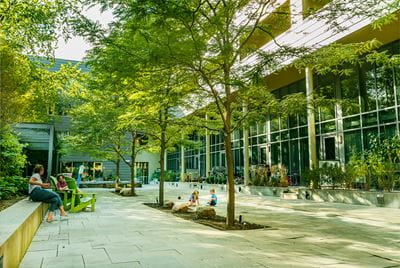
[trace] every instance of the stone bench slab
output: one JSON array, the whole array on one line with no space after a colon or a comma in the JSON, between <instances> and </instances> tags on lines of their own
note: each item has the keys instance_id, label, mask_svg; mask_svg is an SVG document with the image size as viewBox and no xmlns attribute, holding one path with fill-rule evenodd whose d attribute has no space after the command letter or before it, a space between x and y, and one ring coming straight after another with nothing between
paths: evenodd
<instances>
[{"instance_id":1,"label":"stone bench slab","mask_svg":"<svg viewBox=\"0 0 400 268\"><path fill-rule=\"evenodd\" d=\"M0 212L0 256L3 256L3 267L18 267L18 266L31 242L39 226L48 207L48 205L40 202L34 202L30 201L26 198Z\"/></svg>"}]
</instances>

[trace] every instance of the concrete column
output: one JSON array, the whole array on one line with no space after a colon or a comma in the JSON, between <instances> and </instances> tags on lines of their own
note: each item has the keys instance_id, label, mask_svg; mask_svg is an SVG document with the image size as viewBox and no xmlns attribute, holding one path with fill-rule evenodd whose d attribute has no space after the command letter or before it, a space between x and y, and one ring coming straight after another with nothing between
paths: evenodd
<instances>
[{"instance_id":1,"label":"concrete column","mask_svg":"<svg viewBox=\"0 0 400 268\"><path fill-rule=\"evenodd\" d=\"M54 140L54 127L55 126L51 125L49 131L49 139L48 156L48 160L47 175L49 178L52 174L52 164L53 160Z\"/></svg>"},{"instance_id":2,"label":"concrete column","mask_svg":"<svg viewBox=\"0 0 400 268\"><path fill-rule=\"evenodd\" d=\"M266 122L266 126L267 144L267 164L271 166L272 159L271 158L271 118L268 114Z\"/></svg>"},{"instance_id":3,"label":"concrete column","mask_svg":"<svg viewBox=\"0 0 400 268\"><path fill-rule=\"evenodd\" d=\"M181 180L183 183L185 176L185 149L183 145L181 145L181 175L180 173Z\"/></svg>"},{"instance_id":4,"label":"concrete column","mask_svg":"<svg viewBox=\"0 0 400 268\"><path fill-rule=\"evenodd\" d=\"M201 177L201 163L200 158L201 160L200 154L200 150L197 150L198 154L197 152L197 164L198 176Z\"/></svg>"},{"instance_id":5,"label":"concrete column","mask_svg":"<svg viewBox=\"0 0 400 268\"><path fill-rule=\"evenodd\" d=\"M317 158L316 143L315 117L315 114L313 104L313 95L314 91L313 84L313 75L311 67L306 67L305 72L306 81L307 107L307 114L308 132L309 162L310 170L318 166Z\"/></svg>"},{"instance_id":6,"label":"concrete column","mask_svg":"<svg viewBox=\"0 0 400 268\"><path fill-rule=\"evenodd\" d=\"M248 127L244 127L243 130L243 147L244 167L244 184L247 185L249 184L249 160L249 132ZM245 115L248 111L247 110L247 105L243 105L243 112Z\"/></svg>"},{"instance_id":7,"label":"concrete column","mask_svg":"<svg viewBox=\"0 0 400 268\"><path fill-rule=\"evenodd\" d=\"M336 145L338 155L340 163L343 165L345 164L345 157L344 138L343 117L343 113L342 106L338 101L335 106L337 122L337 126ZM341 99L340 83L339 79L335 79L335 92L338 99Z\"/></svg>"},{"instance_id":8,"label":"concrete column","mask_svg":"<svg viewBox=\"0 0 400 268\"><path fill-rule=\"evenodd\" d=\"M398 91L398 83L393 83L393 91L395 95L393 96L396 96L396 94ZM400 119L399 110L399 109L395 109L396 116L396 120L398 123ZM399 124L396 124L396 132L398 136L400 133L400 131ZM397 107L399 103L399 99L397 96L395 99L395 106ZM395 70L396 69L392 68L393 72L393 77L396 77Z\"/></svg>"},{"instance_id":9,"label":"concrete column","mask_svg":"<svg viewBox=\"0 0 400 268\"><path fill-rule=\"evenodd\" d=\"M205 134L206 142L205 159L205 169L206 177L209 177L210 175L210 135L208 130L206 128L206 136ZM206 120L208 120L208 116L206 114Z\"/></svg>"}]
</instances>

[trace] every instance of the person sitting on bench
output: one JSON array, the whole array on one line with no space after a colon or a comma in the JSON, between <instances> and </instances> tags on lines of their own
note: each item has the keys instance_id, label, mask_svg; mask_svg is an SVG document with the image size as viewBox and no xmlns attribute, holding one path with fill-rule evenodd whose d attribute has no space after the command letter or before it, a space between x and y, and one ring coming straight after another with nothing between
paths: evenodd
<instances>
[{"instance_id":1,"label":"person sitting on bench","mask_svg":"<svg viewBox=\"0 0 400 268\"><path fill-rule=\"evenodd\" d=\"M57 176L57 188L60 192L61 191L69 190L67 182L66 183L64 175L61 175L61 174Z\"/></svg>"},{"instance_id":2,"label":"person sitting on bench","mask_svg":"<svg viewBox=\"0 0 400 268\"><path fill-rule=\"evenodd\" d=\"M55 210L59 208L61 216L67 216L67 214L65 213L62 201L58 194L46 189L50 188L50 183L43 183L41 177L44 173L44 167L41 165L36 165L33 170L33 174L29 181L29 195L32 201L37 202L44 202L50 204L49 211L47 219L47 222L53 222L53 215Z\"/></svg>"}]
</instances>

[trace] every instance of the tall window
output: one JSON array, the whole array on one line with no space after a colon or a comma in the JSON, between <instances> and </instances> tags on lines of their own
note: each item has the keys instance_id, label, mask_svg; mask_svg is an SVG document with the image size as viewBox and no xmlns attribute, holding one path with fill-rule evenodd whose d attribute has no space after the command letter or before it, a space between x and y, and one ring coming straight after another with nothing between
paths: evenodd
<instances>
[{"instance_id":1,"label":"tall window","mask_svg":"<svg viewBox=\"0 0 400 268\"><path fill-rule=\"evenodd\" d=\"M340 81L341 93L341 97L343 101L342 109L343 113L343 116L351 115L356 114L360 112L359 99L359 80L357 68L353 67L351 73L347 76L341 77Z\"/></svg>"},{"instance_id":2,"label":"tall window","mask_svg":"<svg viewBox=\"0 0 400 268\"><path fill-rule=\"evenodd\" d=\"M378 67L376 69L376 88L379 108L384 108L393 106L395 104L394 87L394 83L393 70L392 68Z\"/></svg>"},{"instance_id":3,"label":"tall window","mask_svg":"<svg viewBox=\"0 0 400 268\"><path fill-rule=\"evenodd\" d=\"M365 64L362 69L362 79L361 90L362 106L362 110L363 112L372 111L376 110L376 99L377 93L378 93L376 88L375 69L373 65L369 64Z\"/></svg>"}]
</instances>

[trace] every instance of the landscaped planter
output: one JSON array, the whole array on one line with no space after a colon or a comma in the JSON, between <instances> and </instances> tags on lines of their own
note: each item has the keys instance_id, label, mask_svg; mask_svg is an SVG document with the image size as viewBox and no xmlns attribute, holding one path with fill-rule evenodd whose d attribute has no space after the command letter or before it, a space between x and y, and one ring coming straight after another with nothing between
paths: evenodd
<instances>
[{"instance_id":1,"label":"landscaped planter","mask_svg":"<svg viewBox=\"0 0 400 268\"><path fill-rule=\"evenodd\" d=\"M335 190L327 189L321 189L313 190L303 187L279 187L257 186L251 186L235 185L235 190L242 193L261 196L275 196L286 200L305 199L320 202L330 202L374 206L383 207L400 208L400 192L370 192L364 191L339 189ZM191 183L185 183L179 182L179 187L197 188L207 190L213 188L219 191L226 191L226 185Z\"/></svg>"},{"instance_id":2,"label":"landscaped planter","mask_svg":"<svg viewBox=\"0 0 400 268\"><path fill-rule=\"evenodd\" d=\"M218 192L224 192L228 189L227 188L226 184L210 184L206 183L190 182L166 182L166 184L170 187L179 187L191 189L196 189L207 190L214 189ZM246 189L247 187L243 185L235 185L235 192L237 193L241 192L242 193L250 193Z\"/></svg>"},{"instance_id":3,"label":"landscaped planter","mask_svg":"<svg viewBox=\"0 0 400 268\"><path fill-rule=\"evenodd\" d=\"M293 195L294 193L295 195L298 189L297 188L287 187L277 187L257 186L245 186L243 187L242 188L242 192L248 194L263 196L275 196L284 197L284 193L285 194L289 192L288 194L293 194L291 195L290 195L290 199L293 199ZM286 195L288 197L289 199L289 195Z\"/></svg>"},{"instance_id":4,"label":"landscaped planter","mask_svg":"<svg viewBox=\"0 0 400 268\"><path fill-rule=\"evenodd\" d=\"M371 192L355 190L349 190L339 189L335 190L327 189L321 189L313 190L305 188L295 187L278 187L256 186L245 186L241 188L243 193L262 196L276 196L286 200L301 199L305 199L320 202L331 202L351 204L383 207L400 208L400 192Z\"/></svg>"},{"instance_id":5,"label":"landscaped planter","mask_svg":"<svg viewBox=\"0 0 400 268\"><path fill-rule=\"evenodd\" d=\"M315 201L324 202L333 202L351 204L364 205L386 207L396 208L400 208L400 192L372 192L353 190L348 190L340 189L336 190L322 189L310 190L312 189L298 189L298 199L307 199Z\"/></svg>"}]
</instances>

